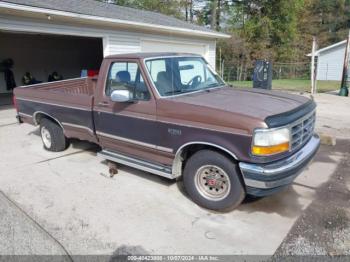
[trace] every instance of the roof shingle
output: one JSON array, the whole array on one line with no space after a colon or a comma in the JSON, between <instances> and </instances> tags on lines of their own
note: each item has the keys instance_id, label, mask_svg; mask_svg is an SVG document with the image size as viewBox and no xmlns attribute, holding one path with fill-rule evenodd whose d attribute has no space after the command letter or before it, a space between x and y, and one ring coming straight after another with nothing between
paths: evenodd
<instances>
[{"instance_id":1,"label":"roof shingle","mask_svg":"<svg viewBox=\"0 0 350 262\"><path fill-rule=\"evenodd\" d=\"M143 23L173 27L188 29L205 32L219 33L204 27L189 23L173 17L164 15L159 13L111 4L94 0L18 0L5 0L4 2L28 6L43 8L74 13L88 15L134 22Z\"/></svg>"}]
</instances>

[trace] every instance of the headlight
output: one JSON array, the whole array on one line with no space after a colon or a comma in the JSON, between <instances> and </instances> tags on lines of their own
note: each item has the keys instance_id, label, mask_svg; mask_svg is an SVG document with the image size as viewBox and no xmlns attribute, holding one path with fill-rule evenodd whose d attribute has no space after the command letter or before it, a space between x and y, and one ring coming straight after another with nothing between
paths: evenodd
<instances>
[{"instance_id":1,"label":"headlight","mask_svg":"<svg viewBox=\"0 0 350 262\"><path fill-rule=\"evenodd\" d=\"M281 128L279 129L275 129L271 130L267 129L258 129L254 131L252 150L252 154L260 156L266 156L281 153L289 150L290 146L290 132L288 128Z\"/></svg>"}]
</instances>

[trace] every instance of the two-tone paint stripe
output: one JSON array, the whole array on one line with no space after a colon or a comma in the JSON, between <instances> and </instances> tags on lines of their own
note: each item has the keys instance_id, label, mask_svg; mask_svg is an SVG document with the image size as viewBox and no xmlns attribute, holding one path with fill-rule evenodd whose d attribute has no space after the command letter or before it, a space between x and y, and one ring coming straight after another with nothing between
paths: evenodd
<instances>
[{"instance_id":1,"label":"two-tone paint stripe","mask_svg":"<svg viewBox=\"0 0 350 262\"><path fill-rule=\"evenodd\" d=\"M143 142L131 139L118 136L98 131L96 133L97 135L113 139L129 143L135 144L141 146L166 152L172 153L173 151L173 149L160 146Z\"/></svg>"},{"instance_id":2,"label":"two-tone paint stripe","mask_svg":"<svg viewBox=\"0 0 350 262\"><path fill-rule=\"evenodd\" d=\"M72 127L74 128L83 129L89 132L90 133L94 134L94 131L90 128L86 126L74 124L65 122L62 122L62 124L63 126Z\"/></svg>"},{"instance_id":3,"label":"two-tone paint stripe","mask_svg":"<svg viewBox=\"0 0 350 262\"><path fill-rule=\"evenodd\" d=\"M68 108L73 109L87 111L92 111L91 108L86 108L73 106L62 104L55 103L43 101L36 100L34 99L30 99L18 97L16 97L16 100L18 100L32 102L42 104L55 106Z\"/></svg>"},{"instance_id":4,"label":"two-tone paint stripe","mask_svg":"<svg viewBox=\"0 0 350 262\"><path fill-rule=\"evenodd\" d=\"M175 151L171 148L160 146L153 144L147 143L132 139L118 136L108 133L97 131L96 133L97 135L117 140L137 145L165 152L172 153ZM95 110L95 112L98 112L127 117L139 119L167 124L178 126L183 126L183 127L200 129L223 133L228 133L233 134L230 132L221 130L217 130L209 128L206 128L195 126L184 124L168 122L169 121L157 120L151 119L139 116L129 115L121 113L117 113L109 112L104 110L98 111L100 110ZM59 104L29 99L18 98L19 100L23 100L33 102L62 107L65 107L75 109L88 111L92 111L91 109L81 108ZM94 130L86 126L71 123L63 122L62 123L63 126L87 130L89 133L94 134ZM27 114L21 113L25 115Z\"/></svg>"},{"instance_id":5,"label":"two-tone paint stripe","mask_svg":"<svg viewBox=\"0 0 350 262\"><path fill-rule=\"evenodd\" d=\"M134 115L126 114L124 114L120 112L116 113L104 110L93 110L89 108L85 108L77 107L66 105L48 102L46 102L35 100L23 98L17 98L16 96L16 99L26 101L56 106L60 107L64 107L74 109L88 111L92 111L98 113L105 113L114 115L127 117L139 119L167 124L171 125L180 126L199 129L212 131L215 132L233 134L233 132L228 131L224 130L220 130L213 128L196 126L188 124L182 123L177 123L161 120L156 120L152 118L143 117ZM247 136L251 136L244 129L244 133L239 133L239 135Z\"/></svg>"},{"instance_id":6,"label":"two-tone paint stripe","mask_svg":"<svg viewBox=\"0 0 350 262\"><path fill-rule=\"evenodd\" d=\"M160 123L170 125L183 127L200 129L202 130L206 130L215 132L231 134L234 134L232 130L232 132L227 130L219 130L214 128L206 127L195 126L193 125L183 123L173 122L163 120L159 119L155 120L154 118L149 118L135 115L125 114L120 112L116 113L104 110L94 110L94 112L101 113L111 114L111 115L127 117L133 118ZM247 131L244 130L244 133L239 133L239 135L246 136L250 136Z\"/></svg>"},{"instance_id":7,"label":"two-tone paint stripe","mask_svg":"<svg viewBox=\"0 0 350 262\"><path fill-rule=\"evenodd\" d=\"M158 150L171 153L173 152L173 149L155 145L127 138L114 135L102 132L97 131L96 133L97 135L106 137L124 142L130 143L141 146L147 147L149 148ZM65 127L71 127L88 131L90 134L94 134L94 131L90 128L86 126L69 123L65 122L61 122L62 126ZM17 113L21 116L28 117L32 118L32 116L21 112Z\"/></svg>"},{"instance_id":8,"label":"two-tone paint stripe","mask_svg":"<svg viewBox=\"0 0 350 262\"><path fill-rule=\"evenodd\" d=\"M19 112L18 111L18 115L23 117L32 118L33 116L25 113Z\"/></svg>"}]
</instances>

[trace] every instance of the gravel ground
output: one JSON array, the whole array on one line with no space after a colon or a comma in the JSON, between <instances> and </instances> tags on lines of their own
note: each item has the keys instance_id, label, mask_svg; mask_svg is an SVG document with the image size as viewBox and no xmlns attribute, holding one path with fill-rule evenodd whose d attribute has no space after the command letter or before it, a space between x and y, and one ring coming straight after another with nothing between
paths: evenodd
<instances>
[{"instance_id":1,"label":"gravel ground","mask_svg":"<svg viewBox=\"0 0 350 262\"><path fill-rule=\"evenodd\" d=\"M328 181L316 189L316 199L303 213L296 222L291 230L275 253L274 258L281 258L281 256L296 255L323 255L332 256L350 255L350 178L349 174L350 164L350 140L339 140L336 147L323 146L321 150L331 152L340 152L344 154L344 157L334 173ZM343 259L350 259L349 256Z\"/></svg>"},{"instance_id":2,"label":"gravel ground","mask_svg":"<svg viewBox=\"0 0 350 262\"><path fill-rule=\"evenodd\" d=\"M318 133L330 135L335 137L338 139L350 139L350 97L341 97L333 93L331 94L317 94L313 96L317 104L317 113L316 130Z\"/></svg>"}]
</instances>

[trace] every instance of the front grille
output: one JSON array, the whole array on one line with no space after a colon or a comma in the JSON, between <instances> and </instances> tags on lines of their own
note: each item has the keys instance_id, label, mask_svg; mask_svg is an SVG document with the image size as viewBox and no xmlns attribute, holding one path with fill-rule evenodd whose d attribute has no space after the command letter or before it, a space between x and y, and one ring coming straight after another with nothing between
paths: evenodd
<instances>
[{"instance_id":1,"label":"front grille","mask_svg":"<svg viewBox=\"0 0 350 262\"><path fill-rule=\"evenodd\" d=\"M310 114L291 124L291 151L294 151L302 146L310 139L314 132L314 129L315 125L316 115L315 111Z\"/></svg>"}]
</instances>

